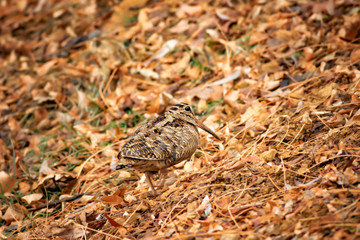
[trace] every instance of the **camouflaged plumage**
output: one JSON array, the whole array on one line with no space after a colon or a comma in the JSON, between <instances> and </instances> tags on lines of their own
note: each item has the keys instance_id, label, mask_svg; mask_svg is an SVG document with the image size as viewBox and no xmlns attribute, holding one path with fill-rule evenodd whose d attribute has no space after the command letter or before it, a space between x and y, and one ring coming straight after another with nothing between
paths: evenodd
<instances>
[{"instance_id":1,"label":"camouflaged plumage","mask_svg":"<svg viewBox=\"0 0 360 240\"><path fill-rule=\"evenodd\" d=\"M200 142L199 137L198 126L218 138L216 134L196 119L195 115L190 105L184 104L177 104L155 119L147 123L142 125L136 130L134 134L124 145L120 151L118 157L120 161L119 169L126 166L131 167L143 172L153 172L167 168L191 157L198 147Z\"/></svg>"}]
</instances>

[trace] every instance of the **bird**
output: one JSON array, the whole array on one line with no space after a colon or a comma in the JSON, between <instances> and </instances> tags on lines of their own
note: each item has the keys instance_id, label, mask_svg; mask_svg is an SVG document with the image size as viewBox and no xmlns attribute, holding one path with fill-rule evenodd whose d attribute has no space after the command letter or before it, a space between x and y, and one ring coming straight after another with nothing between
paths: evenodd
<instances>
[{"instance_id":1,"label":"bird","mask_svg":"<svg viewBox=\"0 0 360 240\"><path fill-rule=\"evenodd\" d=\"M191 106L185 103L181 103L173 106L167 111L150 121L141 125L123 146L120 150L118 154L119 163L116 168L117 170L129 167L145 173L146 180L152 191L152 195L158 195L151 180L152 174L160 171L158 189L162 188L165 182L167 175L167 168L186 160L190 159L200 144L200 137L198 128L202 129L218 139L220 139L217 134L197 119Z\"/></svg>"}]
</instances>

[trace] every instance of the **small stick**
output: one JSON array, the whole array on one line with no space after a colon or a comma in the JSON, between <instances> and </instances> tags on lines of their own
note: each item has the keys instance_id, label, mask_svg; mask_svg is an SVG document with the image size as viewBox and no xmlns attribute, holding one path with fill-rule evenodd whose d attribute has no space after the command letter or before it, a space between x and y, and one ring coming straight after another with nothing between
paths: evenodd
<instances>
[{"instance_id":1,"label":"small stick","mask_svg":"<svg viewBox=\"0 0 360 240\"><path fill-rule=\"evenodd\" d=\"M33 208L27 209L30 211L37 211L44 208L48 208L53 207L60 204L64 202L70 202L75 200L83 196L85 194L83 193L67 198L61 199L62 200L57 200L50 202L41 204Z\"/></svg>"}]
</instances>

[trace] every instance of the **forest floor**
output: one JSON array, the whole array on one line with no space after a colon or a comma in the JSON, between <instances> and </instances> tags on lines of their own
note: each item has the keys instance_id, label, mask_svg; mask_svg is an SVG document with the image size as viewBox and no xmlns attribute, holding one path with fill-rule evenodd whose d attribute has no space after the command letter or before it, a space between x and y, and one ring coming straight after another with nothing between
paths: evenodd
<instances>
[{"instance_id":1,"label":"forest floor","mask_svg":"<svg viewBox=\"0 0 360 240\"><path fill-rule=\"evenodd\" d=\"M7 239L306 239L360 239L360 6L358 1L344 0L311 1L291 0L266 1L196 0L189 1L103 0L25 0L13 1L1 0L0 5L0 143L0 239ZM219 141L200 130L201 146L191 159L171 168L168 180L157 196L152 196L143 174L131 169L115 170L119 149L140 124L156 117L177 101L191 104L199 119L222 137ZM155 184L159 175L154 175Z\"/></svg>"}]
</instances>

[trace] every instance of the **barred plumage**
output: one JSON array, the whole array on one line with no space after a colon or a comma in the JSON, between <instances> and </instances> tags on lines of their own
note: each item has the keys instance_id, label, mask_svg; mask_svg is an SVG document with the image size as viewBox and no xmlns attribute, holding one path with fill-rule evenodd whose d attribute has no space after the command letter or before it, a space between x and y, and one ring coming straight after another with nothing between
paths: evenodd
<instances>
[{"instance_id":1,"label":"barred plumage","mask_svg":"<svg viewBox=\"0 0 360 240\"><path fill-rule=\"evenodd\" d=\"M131 167L145 173L148 182L155 196L156 192L152 184L150 176L150 172L160 171L161 175L161 188L164 183L168 167L172 166L191 157L198 147L200 142L198 128L199 127L206 131L218 139L220 138L211 130L197 120L192 109L188 104L182 103L174 106L164 113L155 119L147 123L142 125L136 130L134 134L124 145L120 151L118 157L121 164L116 168Z\"/></svg>"}]
</instances>

